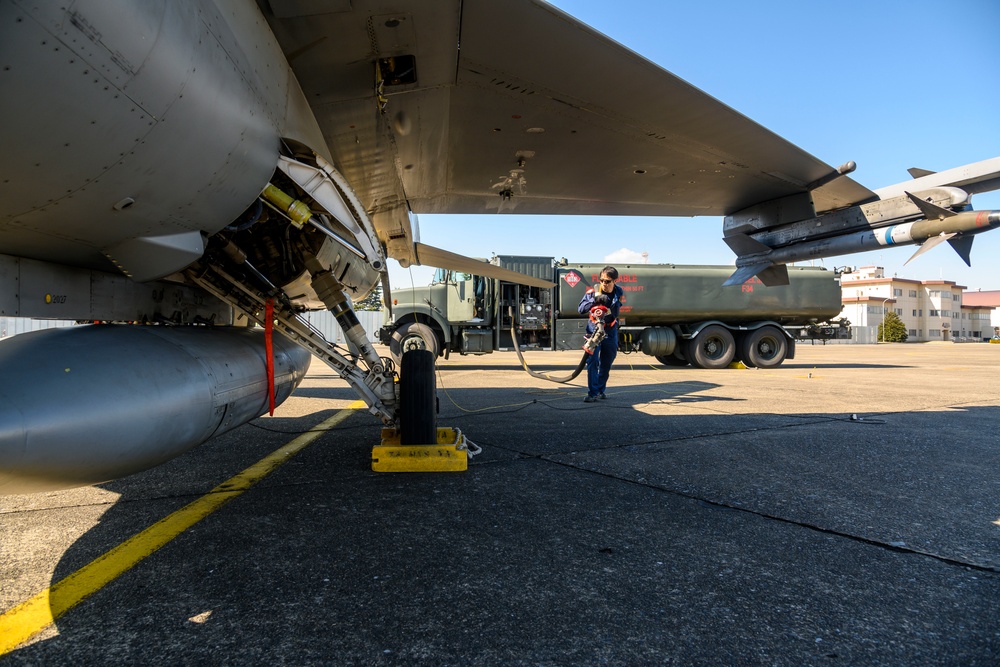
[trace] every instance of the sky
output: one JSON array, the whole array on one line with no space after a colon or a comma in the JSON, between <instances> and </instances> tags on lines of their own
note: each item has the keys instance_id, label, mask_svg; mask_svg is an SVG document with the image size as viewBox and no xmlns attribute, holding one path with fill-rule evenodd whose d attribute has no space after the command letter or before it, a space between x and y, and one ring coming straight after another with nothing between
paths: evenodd
<instances>
[{"instance_id":1,"label":"sky","mask_svg":"<svg viewBox=\"0 0 1000 667\"><path fill-rule=\"evenodd\" d=\"M850 177L873 190L910 179L909 167L940 171L1000 155L1000 44L995 36L1000 22L1000 3L995 0L915 0L761 1L557 0L552 4L704 91L833 167L854 160L859 167ZM649 263L733 265L735 257L723 241L720 217L697 218L491 215L487 216L420 215L419 241L470 256L527 255L566 257L571 262L622 262L620 250L648 254ZM946 243L902 266L917 249L916 245L815 261L825 267L882 265L888 275L920 280L950 280L973 290L1000 290L1000 230L977 236L970 269ZM434 269L427 267L404 269L390 260L392 286L428 285ZM975 209L1000 209L1000 191L973 196Z\"/></svg>"}]
</instances>

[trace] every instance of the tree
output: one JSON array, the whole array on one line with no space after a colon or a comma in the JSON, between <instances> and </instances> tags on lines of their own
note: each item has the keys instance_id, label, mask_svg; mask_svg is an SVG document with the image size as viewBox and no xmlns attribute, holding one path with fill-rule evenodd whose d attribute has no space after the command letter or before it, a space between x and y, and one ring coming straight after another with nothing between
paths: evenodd
<instances>
[{"instance_id":1,"label":"tree","mask_svg":"<svg viewBox=\"0 0 1000 667\"><path fill-rule=\"evenodd\" d=\"M908 338L908 333L904 324L898 314L892 311L885 312L884 321L884 331L883 328L883 323L878 324L877 339L883 342L905 342Z\"/></svg>"},{"instance_id":2,"label":"tree","mask_svg":"<svg viewBox=\"0 0 1000 667\"><path fill-rule=\"evenodd\" d=\"M380 311L383 309L382 294L382 287L381 283L377 283L373 291L367 296L354 304L354 309L362 311Z\"/></svg>"}]
</instances>

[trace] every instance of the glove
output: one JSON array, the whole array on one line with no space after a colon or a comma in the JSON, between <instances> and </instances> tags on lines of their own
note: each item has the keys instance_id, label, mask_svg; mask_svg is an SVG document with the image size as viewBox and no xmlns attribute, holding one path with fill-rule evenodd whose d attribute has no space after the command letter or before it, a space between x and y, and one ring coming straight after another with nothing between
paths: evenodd
<instances>
[{"instance_id":1,"label":"glove","mask_svg":"<svg viewBox=\"0 0 1000 667\"><path fill-rule=\"evenodd\" d=\"M594 297L594 306L610 307L610 299L608 295L602 292L598 292Z\"/></svg>"}]
</instances>

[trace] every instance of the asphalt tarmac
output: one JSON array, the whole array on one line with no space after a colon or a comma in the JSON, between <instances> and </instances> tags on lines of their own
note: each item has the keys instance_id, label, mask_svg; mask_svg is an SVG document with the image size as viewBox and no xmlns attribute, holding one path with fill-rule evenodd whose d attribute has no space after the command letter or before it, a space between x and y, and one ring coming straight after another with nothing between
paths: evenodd
<instances>
[{"instance_id":1,"label":"asphalt tarmac","mask_svg":"<svg viewBox=\"0 0 1000 667\"><path fill-rule=\"evenodd\" d=\"M37 635L0 657L0 664L654 665L1000 665L1000 344L892 344L873 346L799 346L797 358L774 370L662 368L643 355L620 355L604 401L584 405L585 384L559 385L530 378L512 353L445 359L439 365L440 425L457 427L483 451L460 473L373 473L370 448L379 441L380 422L354 405L354 392L318 362L299 391L271 417L261 418L151 471L99 486L54 493L0 497L0 627ZM577 354L536 351L525 356L536 370L564 373L577 362ZM167 530L183 507L209 507L183 527ZM226 481L280 449L268 466L255 468L249 481ZM319 432L300 436L335 416ZM123 557L129 564L106 574Z\"/></svg>"}]
</instances>

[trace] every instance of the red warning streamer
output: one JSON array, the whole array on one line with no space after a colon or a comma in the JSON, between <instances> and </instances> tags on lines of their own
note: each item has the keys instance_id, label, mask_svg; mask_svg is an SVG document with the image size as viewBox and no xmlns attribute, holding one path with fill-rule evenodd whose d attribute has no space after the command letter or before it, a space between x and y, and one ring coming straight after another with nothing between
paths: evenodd
<instances>
[{"instance_id":1,"label":"red warning streamer","mask_svg":"<svg viewBox=\"0 0 1000 667\"><path fill-rule=\"evenodd\" d=\"M265 326L266 369L268 389L269 415L273 417L275 406L274 368L272 336L273 338L273 324L274 302L273 298L266 299Z\"/></svg>"}]
</instances>

